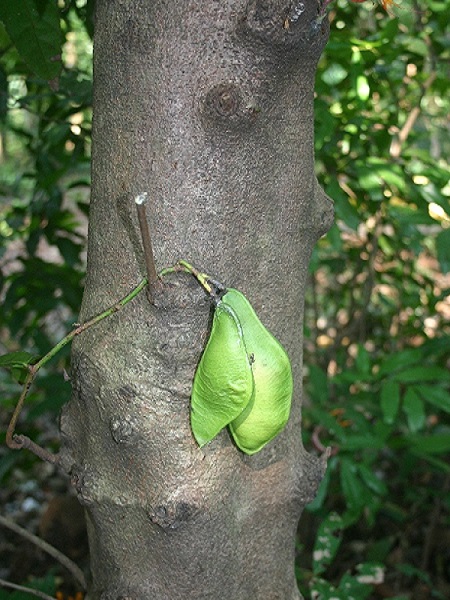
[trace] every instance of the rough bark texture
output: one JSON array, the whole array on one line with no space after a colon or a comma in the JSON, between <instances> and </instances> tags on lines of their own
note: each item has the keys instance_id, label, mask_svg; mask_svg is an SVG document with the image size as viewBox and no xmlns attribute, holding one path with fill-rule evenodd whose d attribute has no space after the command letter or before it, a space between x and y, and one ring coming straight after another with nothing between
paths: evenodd
<instances>
[{"instance_id":1,"label":"rough bark texture","mask_svg":"<svg viewBox=\"0 0 450 600\"><path fill-rule=\"evenodd\" d=\"M92 560L91 599L174 600L292 600L300 598L294 577L294 554L297 523L304 505L313 498L325 465L302 449L300 424L303 300L308 261L314 243L332 222L332 207L315 180L313 164L313 89L316 64L329 32L318 18L318 0L301 3L275 0L96 0L93 175L87 279L81 319L88 318L126 294L146 274L133 197L146 190L151 198L149 219L158 269L185 258L217 279L244 292L264 323L286 347L293 366L295 391L291 418L285 430L259 453L249 458L234 446L226 429L202 450L195 443L188 423L191 382L208 333L209 303L195 282L185 275L171 276L153 307L143 293L121 311L79 337L73 347L73 398L62 415L63 457L87 513Z\"/></svg>"}]
</instances>

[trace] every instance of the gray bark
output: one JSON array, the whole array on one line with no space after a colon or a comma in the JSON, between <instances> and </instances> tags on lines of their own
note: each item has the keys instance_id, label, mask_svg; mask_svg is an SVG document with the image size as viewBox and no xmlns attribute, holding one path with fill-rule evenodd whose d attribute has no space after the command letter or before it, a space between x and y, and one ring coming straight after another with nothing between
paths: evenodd
<instances>
[{"instance_id":1,"label":"gray bark","mask_svg":"<svg viewBox=\"0 0 450 600\"><path fill-rule=\"evenodd\" d=\"M62 415L63 459L87 513L92 565L91 599L182 600L292 600L300 598L294 575L295 536L301 510L314 496L324 468L323 461L308 454L302 446L300 427L303 301L308 262L313 245L331 224L333 208L313 175L313 89L316 64L328 36L327 22L318 22L318 1L290 2L283 0L97 0L94 70L93 178L88 255L88 269L81 319L86 319L123 297L146 274L133 197L146 190L151 198L149 220L158 270L184 258L211 275L246 294L263 322L285 346L292 362L295 388L291 418L285 430L255 456L246 456L235 447L226 429L201 450L196 444L189 427L189 403L193 375L208 334L210 305L197 284L186 275L171 276L153 307L142 293L121 311L79 337L74 344L72 362L73 397Z\"/></svg>"}]
</instances>

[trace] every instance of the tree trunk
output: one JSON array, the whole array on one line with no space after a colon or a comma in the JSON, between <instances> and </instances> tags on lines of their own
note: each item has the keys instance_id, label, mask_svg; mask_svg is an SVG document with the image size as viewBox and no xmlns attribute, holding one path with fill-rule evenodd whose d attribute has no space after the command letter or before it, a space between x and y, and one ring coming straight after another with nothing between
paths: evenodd
<instances>
[{"instance_id":1,"label":"tree trunk","mask_svg":"<svg viewBox=\"0 0 450 600\"><path fill-rule=\"evenodd\" d=\"M300 428L303 301L308 262L313 245L333 220L331 203L318 186L313 166L313 89L316 64L328 36L328 25L318 17L318 1L290 2L283 0L133 0L97 0L94 71L93 178L86 285L81 316L83 321L123 297L146 273L133 197L145 190L150 195L149 222L153 237L155 261L159 269L184 258L223 283L243 291L261 319L287 349L294 373L294 398L290 420L284 431L257 454L248 457L236 448L226 429L201 450L195 442L189 424L190 393L195 369L207 339L210 316L209 301L194 280L183 274L169 276L154 306L143 293L117 313L77 338L74 344L72 362L73 397L62 415L63 458L87 514L92 565L91 599L176 600L291 600L300 598L293 573L297 523L304 505L312 500L323 473L325 462L304 452Z\"/></svg>"}]
</instances>

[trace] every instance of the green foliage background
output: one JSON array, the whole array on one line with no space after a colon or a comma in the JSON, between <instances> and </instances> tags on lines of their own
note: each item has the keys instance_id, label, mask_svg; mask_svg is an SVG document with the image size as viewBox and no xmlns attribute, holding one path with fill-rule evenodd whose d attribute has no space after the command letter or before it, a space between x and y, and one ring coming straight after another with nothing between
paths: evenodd
<instances>
[{"instance_id":1,"label":"green foliage background","mask_svg":"<svg viewBox=\"0 0 450 600\"><path fill-rule=\"evenodd\" d=\"M330 465L317 497L303 517L298 549L298 580L306 599L415 598L450 598L449 548L450 466L450 327L450 205L448 117L448 18L450 1L399 2L389 14L369 1L361 5L338 0L330 5L331 37L319 67L316 85L316 151L318 179L335 202L336 224L318 244L313 256L306 310L304 444L315 453L331 447ZM72 0L59 3L59 12L41 0L25 0L21 6L34 19L43 19L45 33L37 31L33 53L27 52L30 30L4 15L18 4L9 0L1 5L0 14L9 31L0 25L0 178L1 353L23 350L42 356L72 326L80 306L85 261L86 217L88 210L91 115L91 3ZM48 429L71 390L61 373L67 365L67 352L36 381L20 430L48 446L57 446L57 431ZM26 453L16 453L0 449L0 480L7 487L16 469L28 469L32 461ZM6 371L0 374L3 432L19 390ZM62 61L56 60L55 36L47 43L49 27L61 31Z\"/></svg>"}]
</instances>

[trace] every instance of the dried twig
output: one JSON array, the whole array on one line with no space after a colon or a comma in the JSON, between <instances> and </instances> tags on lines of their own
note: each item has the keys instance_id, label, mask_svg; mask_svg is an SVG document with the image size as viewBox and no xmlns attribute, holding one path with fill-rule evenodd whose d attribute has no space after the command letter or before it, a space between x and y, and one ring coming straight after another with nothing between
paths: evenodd
<instances>
[{"instance_id":1,"label":"dried twig","mask_svg":"<svg viewBox=\"0 0 450 600\"><path fill-rule=\"evenodd\" d=\"M137 210L139 224L143 246L148 282L148 288L147 293L150 303L154 304L154 292L159 284L159 280L155 265L150 231L147 219L146 210L146 206L148 199L147 193L144 192L135 197L135 202Z\"/></svg>"},{"instance_id":2,"label":"dried twig","mask_svg":"<svg viewBox=\"0 0 450 600\"><path fill-rule=\"evenodd\" d=\"M390 155L396 159L400 156L403 145L407 140L415 123L417 120L421 112L421 102L427 91L429 89L436 78L437 73L433 71L421 87L421 95L416 106L411 110L403 126L396 137L392 141L390 149Z\"/></svg>"},{"instance_id":3,"label":"dried twig","mask_svg":"<svg viewBox=\"0 0 450 600\"><path fill-rule=\"evenodd\" d=\"M82 571L76 564L65 555L55 548L37 536L29 532L4 516L0 515L0 524L26 539L54 558L68 570L83 590L87 589L86 580Z\"/></svg>"}]
</instances>

